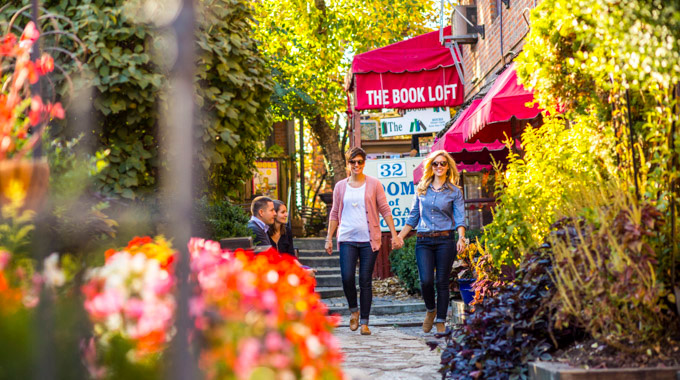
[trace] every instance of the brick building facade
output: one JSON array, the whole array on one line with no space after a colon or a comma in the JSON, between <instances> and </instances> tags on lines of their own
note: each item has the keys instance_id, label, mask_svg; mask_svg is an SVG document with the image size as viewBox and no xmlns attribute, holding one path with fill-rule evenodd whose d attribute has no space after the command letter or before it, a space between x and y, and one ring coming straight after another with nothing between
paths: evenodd
<instances>
[{"instance_id":1,"label":"brick building facade","mask_svg":"<svg viewBox=\"0 0 680 380\"><path fill-rule=\"evenodd\" d=\"M477 7L477 24L485 26L485 39L479 37L476 43L472 44L460 45L462 54L465 79L465 100L471 98L496 78L496 73L503 65L520 52L529 29L528 23L530 10L534 8L538 2L537 0L510 0L510 6L508 10L501 0L463 0L460 5L471 5Z\"/></svg>"}]
</instances>

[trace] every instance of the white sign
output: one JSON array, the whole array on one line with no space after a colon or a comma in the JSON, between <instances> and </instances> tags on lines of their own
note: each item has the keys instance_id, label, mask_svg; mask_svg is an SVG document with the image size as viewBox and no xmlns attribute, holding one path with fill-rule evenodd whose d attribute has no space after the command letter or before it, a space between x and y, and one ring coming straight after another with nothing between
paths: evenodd
<instances>
[{"instance_id":1,"label":"white sign","mask_svg":"<svg viewBox=\"0 0 680 380\"><path fill-rule=\"evenodd\" d=\"M381 132L383 137L439 132L450 119L450 113L448 107L436 107L434 108L427 108L407 110L403 117L391 118L385 118L381 119Z\"/></svg>"},{"instance_id":2,"label":"white sign","mask_svg":"<svg viewBox=\"0 0 680 380\"><path fill-rule=\"evenodd\" d=\"M408 219L410 211L415 194L415 186L413 182L413 170L422 162L423 158L411 157L406 158L375 160L367 160L364 173L379 179L383 186L394 221L396 230L400 231L406 223ZM389 231L388 225L380 215L380 225L382 231Z\"/></svg>"}]
</instances>

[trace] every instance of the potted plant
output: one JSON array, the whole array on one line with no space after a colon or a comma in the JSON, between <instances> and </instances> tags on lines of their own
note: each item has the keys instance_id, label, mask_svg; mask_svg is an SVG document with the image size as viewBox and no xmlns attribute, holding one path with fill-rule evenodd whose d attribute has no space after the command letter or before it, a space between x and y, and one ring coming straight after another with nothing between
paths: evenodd
<instances>
[{"instance_id":1,"label":"potted plant","mask_svg":"<svg viewBox=\"0 0 680 380\"><path fill-rule=\"evenodd\" d=\"M466 247L463 251L458 253L456 261L453 264L453 273L457 281L459 290L462 298L465 304L470 304L474 298L475 293L472 289L472 285L476 280L475 260L477 259L478 250L476 243L469 244L469 239L466 239Z\"/></svg>"}]
</instances>

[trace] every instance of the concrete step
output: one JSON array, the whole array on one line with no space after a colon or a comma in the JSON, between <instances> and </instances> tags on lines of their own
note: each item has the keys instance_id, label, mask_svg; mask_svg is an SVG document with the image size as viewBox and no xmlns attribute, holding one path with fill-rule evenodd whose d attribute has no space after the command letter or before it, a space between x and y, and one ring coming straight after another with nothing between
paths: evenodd
<instances>
[{"instance_id":1,"label":"concrete step","mask_svg":"<svg viewBox=\"0 0 680 380\"><path fill-rule=\"evenodd\" d=\"M319 267L315 268L316 270L316 274L317 276L326 275L336 275L340 276L341 272L340 273L340 268L341 267L338 266L334 267Z\"/></svg>"},{"instance_id":2,"label":"concrete step","mask_svg":"<svg viewBox=\"0 0 680 380\"><path fill-rule=\"evenodd\" d=\"M325 246L325 238L294 238L294 247L295 247L301 250L324 250ZM335 240L333 240L334 246L335 248Z\"/></svg>"},{"instance_id":3,"label":"concrete step","mask_svg":"<svg viewBox=\"0 0 680 380\"><path fill-rule=\"evenodd\" d=\"M312 268L329 267L335 267L339 268L339 256L328 256L323 257L300 257L299 260L301 264L306 265Z\"/></svg>"},{"instance_id":4,"label":"concrete step","mask_svg":"<svg viewBox=\"0 0 680 380\"><path fill-rule=\"evenodd\" d=\"M317 287L342 287L342 279L340 275L341 274L319 275L317 271L317 275L315 276L317 284ZM357 282L358 284L358 279Z\"/></svg>"},{"instance_id":5,"label":"concrete step","mask_svg":"<svg viewBox=\"0 0 680 380\"><path fill-rule=\"evenodd\" d=\"M315 250L305 249L299 249L299 256L300 258L305 257L324 257L335 256L339 256L339 252L334 250L332 255L328 255L328 253L324 250L319 250L313 249Z\"/></svg>"},{"instance_id":6,"label":"concrete step","mask_svg":"<svg viewBox=\"0 0 680 380\"><path fill-rule=\"evenodd\" d=\"M400 303L377 305L372 305L371 310L371 315L373 316L402 314L405 313L425 312L426 310L425 306L423 302L409 302L407 303ZM335 306L329 307L329 314L349 315L350 313L346 305L341 306ZM416 323L422 324L422 320L420 320Z\"/></svg>"},{"instance_id":7,"label":"concrete step","mask_svg":"<svg viewBox=\"0 0 680 380\"><path fill-rule=\"evenodd\" d=\"M322 287L316 286L315 291L320 295L322 299L332 298L344 296L344 293L342 287Z\"/></svg>"}]
</instances>

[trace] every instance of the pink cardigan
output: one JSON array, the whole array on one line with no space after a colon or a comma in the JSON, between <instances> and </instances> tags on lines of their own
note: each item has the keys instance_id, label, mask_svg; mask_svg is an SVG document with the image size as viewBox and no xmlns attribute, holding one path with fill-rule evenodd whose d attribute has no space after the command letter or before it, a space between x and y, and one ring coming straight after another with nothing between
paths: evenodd
<instances>
[{"instance_id":1,"label":"pink cardigan","mask_svg":"<svg viewBox=\"0 0 680 380\"><path fill-rule=\"evenodd\" d=\"M385 218L392 214L382 185L377 178L366 175L365 203L371 247L374 252L379 250L381 245L381 229L379 223L379 212ZM338 221L338 229L336 229L336 237L338 232L342 214L344 196L348 183L348 179L344 179L336 184L333 194L333 204L330 214L329 221Z\"/></svg>"}]
</instances>

